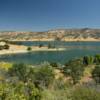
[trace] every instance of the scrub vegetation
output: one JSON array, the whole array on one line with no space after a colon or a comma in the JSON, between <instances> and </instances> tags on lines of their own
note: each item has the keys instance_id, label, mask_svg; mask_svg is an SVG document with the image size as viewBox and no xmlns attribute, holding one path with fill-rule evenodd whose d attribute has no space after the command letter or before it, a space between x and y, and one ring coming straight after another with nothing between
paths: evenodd
<instances>
[{"instance_id":1,"label":"scrub vegetation","mask_svg":"<svg viewBox=\"0 0 100 100\"><path fill-rule=\"evenodd\" d=\"M74 59L69 61L65 64L63 65L55 63L51 63L45 62L39 65L35 65L37 66L22 64L24 63L19 64L3 62L0 62L0 100L100 100L100 55L96 55L94 56L86 56L78 59Z\"/></svg>"}]
</instances>

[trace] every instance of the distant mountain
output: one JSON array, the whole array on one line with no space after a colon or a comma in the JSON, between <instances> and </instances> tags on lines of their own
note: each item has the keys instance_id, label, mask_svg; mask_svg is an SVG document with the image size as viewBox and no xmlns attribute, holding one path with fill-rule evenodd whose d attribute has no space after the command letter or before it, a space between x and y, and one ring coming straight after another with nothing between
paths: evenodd
<instances>
[{"instance_id":1,"label":"distant mountain","mask_svg":"<svg viewBox=\"0 0 100 100\"><path fill-rule=\"evenodd\" d=\"M44 32L12 32L14 31L8 32L0 32L0 39L3 39L13 41L11 40L16 41L27 41L25 40L30 41L51 41L55 40L64 41L100 41L100 29L92 29L88 28L84 28L82 29L57 29L51 30Z\"/></svg>"}]
</instances>

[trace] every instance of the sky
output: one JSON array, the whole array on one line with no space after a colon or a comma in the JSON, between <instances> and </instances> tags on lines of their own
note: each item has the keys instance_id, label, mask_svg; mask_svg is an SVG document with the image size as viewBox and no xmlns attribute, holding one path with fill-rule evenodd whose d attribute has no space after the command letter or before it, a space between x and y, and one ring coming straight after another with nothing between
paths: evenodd
<instances>
[{"instance_id":1,"label":"sky","mask_svg":"<svg viewBox=\"0 0 100 100\"><path fill-rule=\"evenodd\" d=\"M100 0L0 0L0 31L44 31L53 29L57 29L78 28L100 28Z\"/></svg>"}]
</instances>

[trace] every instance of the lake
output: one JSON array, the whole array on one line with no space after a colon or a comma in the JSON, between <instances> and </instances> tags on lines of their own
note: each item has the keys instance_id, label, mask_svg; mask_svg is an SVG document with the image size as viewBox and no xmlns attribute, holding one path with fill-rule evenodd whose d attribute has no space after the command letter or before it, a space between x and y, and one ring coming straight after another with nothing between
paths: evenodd
<instances>
[{"instance_id":1,"label":"lake","mask_svg":"<svg viewBox=\"0 0 100 100\"><path fill-rule=\"evenodd\" d=\"M29 41L31 42L27 41L29 42L16 42L20 45L31 46L39 46L41 44L45 46L48 46L46 45L50 44L56 47L57 48L61 47L65 47L66 49L66 51L49 51L33 52L22 54L18 54L4 55L0 56L0 61L12 62L31 64L39 64L45 61L51 62L55 62L63 64L67 62L69 60L75 58L81 57L87 55L91 55L100 54L100 42L62 42L58 41L52 42L54 41L50 42L41 42L39 41L35 42Z\"/></svg>"}]
</instances>

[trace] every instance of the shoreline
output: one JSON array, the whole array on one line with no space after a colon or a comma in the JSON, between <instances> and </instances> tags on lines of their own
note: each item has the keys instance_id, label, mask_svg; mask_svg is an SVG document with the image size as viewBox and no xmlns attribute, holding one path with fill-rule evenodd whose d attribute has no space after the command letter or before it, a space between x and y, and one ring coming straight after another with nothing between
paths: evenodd
<instances>
[{"instance_id":1,"label":"shoreline","mask_svg":"<svg viewBox=\"0 0 100 100\"><path fill-rule=\"evenodd\" d=\"M25 53L32 52L47 51L64 51L68 49L64 48L49 48L46 46L41 47L35 46L27 46L21 45L9 44L10 48L7 50L0 50L0 55L4 55L15 54ZM98 41L60 41L63 42L100 42L100 40ZM20 41L18 42L25 42L23 40L19 41L20 40L15 41L17 40L13 40L16 42ZM28 52L27 48L30 47L33 49L29 51ZM30 42L32 42L31 40ZM34 40L33 42L35 42ZM13 41L12 40L12 42L13 42ZM27 41L26 40L26 42L27 42ZM41 42L41 41L40 40L40 42Z\"/></svg>"},{"instance_id":2,"label":"shoreline","mask_svg":"<svg viewBox=\"0 0 100 100\"><path fill-rule=\"evenodd\" d=\"M11 45L10 44L10 48L7 50L0 50L0 55L4 55L15 54L28 53L33 52L46 51L63 51L67 49L65 48L52 48L48 49L48 47L42 47L40 48L36 46L31 46L32 50L28 51L27 48L27 46Z\"/></svg>"},{"instance_id":3,"label":"shoreline","mask_svg":"<svg viewBox=\"0 0 100 100\"><path fill-rule=\"evenodd\" d=\"M39 42L37 41L44 42L49 42L58 41L56 40L10 40L8 41L15 42ZM93 39L85 40L76 40L72 39L70 40L58 40L61 42L100 42L100 40L91 40Z\"/></svg>"}]
</instances>

